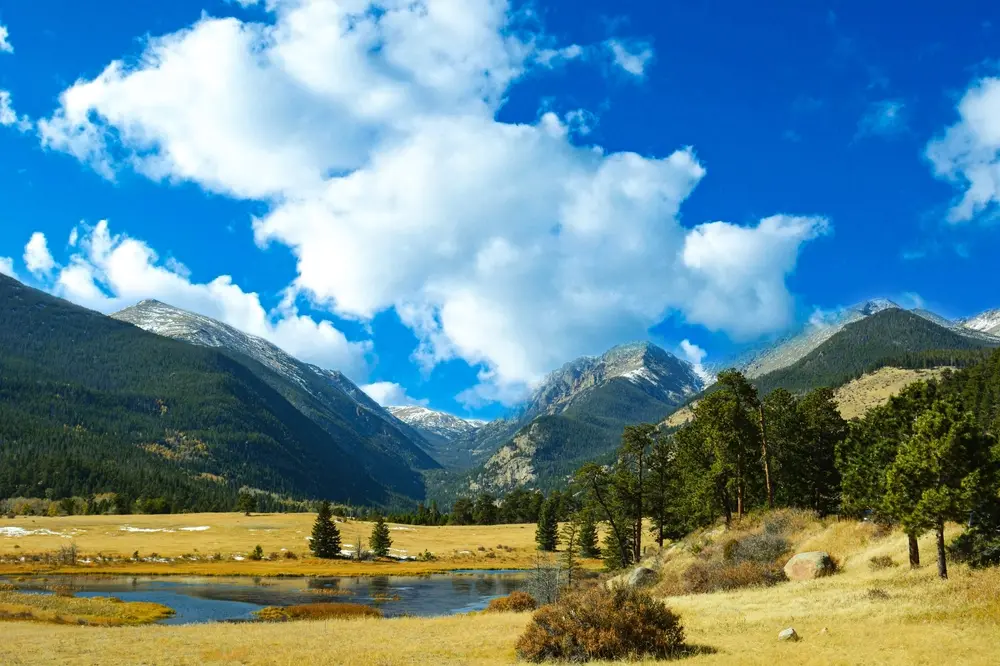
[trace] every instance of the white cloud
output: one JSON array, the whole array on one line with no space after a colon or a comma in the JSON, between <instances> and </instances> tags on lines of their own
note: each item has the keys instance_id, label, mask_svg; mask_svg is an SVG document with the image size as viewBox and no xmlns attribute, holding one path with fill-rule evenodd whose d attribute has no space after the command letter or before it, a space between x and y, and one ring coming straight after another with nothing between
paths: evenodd
<instances>
[{"instance_id":1,"label":"white cloud","mask_svg":"<svg viewBox=\"0 0 1000 666\"><path fill-rule=\"evenodd\" d=\"M639 40L629 39L610 39L605 42L605 47L611 51L614 64L629 74L639 78L643 78L647 67L654 55L652 48L648 43Z\"/></svg>"},{"instance_id":2,"label":"white cloud","mask_svg":"<svg viewBox=\"0 0 1000 666\"><path fill-rule=\"evenodd\" d=\"M926 154L937 177L952 183L963 192L949 212L948 220L953 223L967 222L996 207L1000 200L1000 77L986 77L975 82L965 93L958 105L959 121L927 145Z\"/></svg>"},{"instance_id":3,"label":"white cloud","mask_svg":"<svg viewBox=\"0 0 1000 666\"><path fill-rule=\"evenodd\" d=\"M13 106L12 97L9 91L5 90L0 90L0 126L9 127L13 127L22 133L30 131L33 126L32 121L25 114L19 117Z\"/></svg>"},{"instance_id":4,"label":"white cloud","mask_svg":"<svg viewBox=\"0 0 1000 666\"><path fill-rule=\"evenodd\" d=\"M690 341L686 339L680 343L680 348L681 356L692 365L695 372L706 384L714 383L715 377L704 368L703 362L707 355L706 351Z\"/></svg>"},{"instance_id":5,"label":"white cloud","mask_svg":"<svg viewBox=\"0 0 1000 666\"><path fill-rule=\"evenodd\" d=\"M388 382L377 382L361 386L362 390L378 403L383 406L407 406L412 405L427 406L430 401L423 399L415 399L407 395L405 388L398 383Z\"/></svg>"},{"instance_id":6,"label":"white cloud","mask_svg":"<svg viewBox=\"0 0 1000 666\"><path fill-rule=\"evenodd\" d=\"M859 122L857 137L872 135L886 137L894 136L906 131L908 125L906 105L903 101L896 99L889 99L871 103Z\"/></svg>"},{"instance_id":7,"label":"white cloud","mask_svg":"<svg viewBox=\"0 0 1000 666\"><path fill-rule=\"evenodd\" d=\"M0 256L0 273L9 277L16 278L17 276L14 267L13 260L10 258Z\"/></svg>"},{"instance_id":8,"label":"white cloud","mask_svg":"<svg viewBox=\"0 0 1000 666\"><path fill-rule=\"evenodd\" d=\"M79 304L108 314L145 299L154 299L225 322L247 333L267 339L294 356L322 367L341 370L354 379L364 379L367 373L367 357L371 351L370 342L351 342L328 321L321 321L299 314L293 304L286 302L270 313L264 309L257 294L245 292L227 276L220 276L205 284L192 281L188 272L177 262L161 261L155 251L143 242L125 235L112 234L105 220L92 227L82 226L76 229L77 248L65 266L55 273L46 285L53 292ZM42 234L34 234L32 242Z\"/></svg>"},{"instance_id":9,"label":"white cloud","mask_svg":"<svg viewBox=\"0 0 1000 666\"><path fill-rule=\"evenodd\" d=\"M93 81L80 81L60 95L61 107L39 126L46 146L71 153L108 176L127 165L154 179L194 182L209 190L271 203L271 209L253 223L258 244L280 243L293 249L299 273L290 290L344 317L365 320L392 308L421 341L414 357L428 368L454 358L480 366L480 384L462 395L466 401L512 400L565 359L602 351L621 340L639 338L672 309L691 322L746 338L786 326L792 310L784 279L793 270L800 246L828 229L822 218L776 216L746 227L719 221L689 229L680 224L680 206L706 173L691 149L683 148L660 158L576 144L595 122L586 112L545 113L531 125L497 121L496 115L513 84L527 72L543 73L556 63L584 55L573 47L556 44L527 12L513 12L503 0L390 0L375 7L367 0L271 0L274 25L205 18L187 30L151 40L137 64L112 63ZM617 39L626 70L641 75L652 54L647 45Z\"/></svg>"},{"instance_id":10,"label":"white cloud","mask_svg":"<svg viewBox=\"0 0 1000 666\"><path fill-rule=\"evenodd\" d=\"M7 27L1 24L0 25L0 53L4 53L11 54L15 52L9 40L9 32Z\"/></svg>"},{"instance_id":11,"label":"white cloud","mask_svg":"<svg viewBox=\"0 0 1000 666\"><path fill-rule=\"evenodd\" d=\"M56 267L56 263L49 250L46 237L42 232L36 232L30 238L24 249L23 260L29 271L37 276L47 275Z\"/></svg>"}]
</instances>

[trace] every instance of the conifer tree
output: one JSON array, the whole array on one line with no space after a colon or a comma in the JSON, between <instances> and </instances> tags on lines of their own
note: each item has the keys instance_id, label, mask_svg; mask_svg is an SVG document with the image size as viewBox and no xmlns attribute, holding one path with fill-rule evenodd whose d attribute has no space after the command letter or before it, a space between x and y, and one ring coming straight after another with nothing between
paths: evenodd
<instances>
[{"instance_id":1,"label":"conifer tree","mask_svg":"<svg viewBox=\"0 0 1000 666\"><path fill-rule=\"evenodd\" d=\"M594 519L593 511L584 509L578 516L579 528L578 538L580 546L580 556L586 558L596 558L600 557L601 553L598 543L597 525Z\"/></svg>"},{"instance_id":2,"label":"conifer tree","mask_svg":"<svg viewBox=\"0 0 1000 666\"><path fill-rule=\"evenodd\" d=\"M320 505L317 517L313 527L310 548L315 557L326 559L336 558L341 552L341 535L332 518L332 510L329 502L324 500Z\"/></svg>"},{"instance_id":3,"label":"conifer tree","mask_svg":"<svg viewBox=\"0 0 1000 666\"><path fill-rule=\"evenodd\" d=\"M959 411L953 404L938 402L917 419L913 435L904 442L887 474L887 505L909 535L932 530L936 533L939 577L948 578L944 538L944 522L951 520L965 521L973 507L981 503L993 490L994 466L991 439L979 430L971 413Z\"/></svg>"},{"instance_id":4,"label":"conifer tree","mask_svg":"<svg viewBox=\"0 0 1000 666\"><path fill-rule=\"evenodd\" d=\"M567 577L567 585L571 586L578 576L579 568L578 554L580 549L579 538L580 531L577 522L570 520L563 529L562 534L563 542L567 545L563 555L563 568Z\"/></svg>"},{"instance_id":5,"label":"conifer tree","mask_svg":"<svg viewBox=\"0 0 1000 666\"><path fill-rule=\"evenodd\" d=\"M369 541L369 545L373 553L378 557L384 557L388 556L392 541L388 527L385 521L384 517L380 516L373 527Z\"/></svg>"},{"instance_id":6,"label":"conifer tree","mask_svg":"<svg viewBox=\"0 0 1000 666\"><path fill-rule=\"evenodd\" d=\"M548 552L552 552L556 550L558 539L558 525L556 511L556 507L551 499L545 501L540 512L536 530L536 540L539 550Z\"/></svg>"},{"instance_id":7,"label":"conifer tree","mask_svg":"<svg viewBox=\"0 0 1000 666\"><path fill-rule=\"evenodd\" d=\"M245 514L245 516L250 516L252 512L257 510L257 502L255 496L248 492L241 492L238 497L237 504L237 511Z\"/></svg>"}]
</instances>

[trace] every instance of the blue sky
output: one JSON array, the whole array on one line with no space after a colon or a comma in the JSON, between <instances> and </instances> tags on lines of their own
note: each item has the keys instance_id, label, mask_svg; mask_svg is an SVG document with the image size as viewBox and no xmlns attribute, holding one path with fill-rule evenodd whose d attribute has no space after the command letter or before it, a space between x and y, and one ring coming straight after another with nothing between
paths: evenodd
<instances>
[{"instance_id":1,"label":"blue sky","mask_svg":"<svg viewBox=\"0 0 1000 666\"><path fill-rule=\"evenodd\" d=\"M385 402L416 401L461 414L493 416L564 360L644 337L680 354L697 346L713 361L807 321L812 314L880 295L957 317L1000 306L995 265L1000 189L1000 12L984 3L710 3L427 0L423 3L307 0L72 3L38 0L0 5L0 271L106 313L148 297L202 312L268 338L304 359L343 370Z\"/></svg>"}]
</instances>

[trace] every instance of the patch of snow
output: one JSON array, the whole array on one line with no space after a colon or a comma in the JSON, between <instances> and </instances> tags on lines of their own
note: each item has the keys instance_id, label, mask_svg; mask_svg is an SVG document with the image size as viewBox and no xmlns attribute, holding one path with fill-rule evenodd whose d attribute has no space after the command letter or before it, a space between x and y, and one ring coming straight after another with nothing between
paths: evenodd
<instances>
[{"instance_id":1,"label":"patch of snow","mask_svg":"<svg viewBox=\"0 0 1000 666\"><path fill-rule=\"evenodd\" d=\"M43 528L31 530L14 526L16 527L0 527L0 536L10 537L14 538L32 536L55 536L65 538L71 538L72 535L60 532L57 532Z\"/></svg>"},{"instance_id":2,"label":"patch of snow","mask_svg":"<svg viewBox=\"0 0 1000 666\"><path fill-rule=\"evenodd\" d=\"M183 531L196 532L201 532L209 530L211 528L208 526L196 526L194 527L187 527L179 528Z\"/></svg>"},{"instance_id":3,"label":"patch of snow","mask_svg":"<svg viewBox=\"0 0 1000 666\"><path fill-rule=\"evenodd\" d=\"M233 560L238 561L244 561L246 557L235 555L232 558Z\"/></svg>"},{"instance_id":4,"label":"patch of snow","mask_svg":"<svg viewBox=\"0 0 1000 666\"><path fill-rule=\"evenodd\" d=\"M414 528L408 527L393 527L389 529L395 531L415 531Z\"/></svg>"},{"instance_id":5,"label":"patch of snow","mask_svg":"<svg viewBox=\"0 0 1000 666\"><path fill-rule=\"evenodd\" d=\"M120 531L123 531L133 533L173 533L175 530L164 528L140 528L128 526L120 526Z\"/></svg>"}]
</instances>

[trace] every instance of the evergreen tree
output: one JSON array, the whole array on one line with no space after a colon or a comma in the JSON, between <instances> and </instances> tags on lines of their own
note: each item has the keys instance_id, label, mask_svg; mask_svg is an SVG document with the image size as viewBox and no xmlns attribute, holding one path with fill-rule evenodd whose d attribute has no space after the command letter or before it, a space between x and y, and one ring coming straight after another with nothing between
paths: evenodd
<instances>
[{"instance_id":1,"label":"evergreen tree","mask_svg":"<svg viewBox=\"0 0 1000 666\"><path fill-rule=\"evenodd\" d=\"M369 545L373 553L378 557L384 557L388 556L392 541L389 529L385 521L384 517L380 516L373 527L369 541Z\"/></svg>"},{"instance_id":2,"label":"evergreen tree","mask_svg":"<svg viewBox=\"0 0 1000 666\"><path fill-rule=\"evenodd\" d=\"M495 498L491 495L487 493L481 493L477 497L474 503L473 510L473 523L477 525L492 525L497 523L498 511Z\"/></svg>"},{"instance_id":3,"label":"evergreen tree","mask_svg":"<svg viewBox=\"0 0 1000 666\"><path fill-rule=\"evenodd\" d=\"M556 550L558 539L558 524L556 512L556 508L552 500L547 500L542 506L537 525L536 532L536 542L540 551L552 552Z\"/></svg>"},{"instance_id":4,"label":"evergreen tree","mask_svg":"<svg viewBox=\"0 0 1000 666\"><path fill-rule=\"evenodd\" d=\"M451 524L456 525L469 525L474 523L473 512L473 504L470 499L462 497L457 499L453 505L450 520Z\"/></svg>"},{"instance_id":5,"label":"evergreen tree","mask_svg":"<svg viewBox=\"0 0 1000 666\"><path fill-rule=\"evenodd\" d=\"M647 510L652 523L652 531L661 549L666 538L678 538L684 534L676 517L676 499L679 494L678 485L678 475L675 466L676 459L672 437L657 437L649 456L649 469L646 482Z\"/></svg>"},{"instance_id":6,"label":"evergreen tree","mask_svg":"<svg viewBox=\"0 0 1000 666\"><path fill-rule=\"evenodd\" d=\"M593 512L588 509L584 509L577 517L579 524L578 540L580 547L580 556L586 558L597 558L601 556L601 552L598 543L598 539L597 526L595 522Z\"/></svg>"},{"instance_id":7,"label":"evergreen tree","mask_svg":"<svg viewBox=\"0 0 1000 666\"><path fill-rule=\"evenodd\" d=\"M887 474L887 505L908 534L917 534L933 529L936 533L939 576L947 579L947 568L944 539L944 522L951 520L966 521L970 511L994 491L994 462L991 439L979 430L971 413L960 412L953 404L938 402L918 418L913 435L904 442Z\"/></svg>"},{"instance_id":8,"label":"evergreen tree","mask_svg":"<svg viewBox=\"0 0 1000 666\"><path fill-rule=\"evenodd\" d=\"M588 502L609 525L609 530L605 537L602 552L606 567L612 570L626 567L632 562L631 531L610 474L603 468L595 463L587 463L576 472L575 482L588 497Z\"/></svg>"},{"instance_id":9,"label":"evergreen tree","mask_svg":"<svg viewBox=\"0 0 1000 666\"><path fill-rule=\"evenodd\" d=\"M836 448L847 434L847 424L840 415L833 389L821 388L810 392L798 402L798 409L803 427L802 440L805 445L795 467L792 472L799 481L802 494L795 498L795 505L810 508L823 515L835 512L839 507L840 475L836 466Z\"/></svg>"},{"instance_id":10,"label":"evergreen tree","mask_svg":"<svg viewBox=\"0 0 1000 666\"><path fill-rule=\"evenodd\" d=\"M566 546L563 556L563 569L566 573L567 579L567 585L571 586L577 578L579 573L579 562L578 560L580 547L579 540L580 529L576 521L571 520L564 527L562 533L562 539Z\"/></svg>"},{"instance_id":11,"label":"evergreen tree","mask_svg":"<svg viewBox=\"0 0 1000 666\"><path fill-rule=\"evenodd\" d=\"M244 491L239 494L237 502L237 511L245 514L245 516L250 516L252 512L257 511L257 502L255 497L253 494Z\"/></svg>"},{"instance_id":12,"label":"evergreen tree","mask_svg":"<svg viewBox=\"0 0 1000 666\"><path fill-rule=\"evenodd\" d=\"M317 517L313 527L310 548L315 557L326 559L336 558L341 552L341 535L332 518L332 510L329 502L324 500L320 505Z\"/></svg>"}]
</instances>

